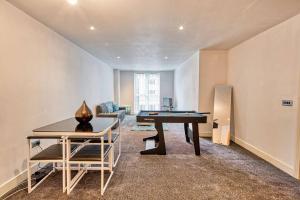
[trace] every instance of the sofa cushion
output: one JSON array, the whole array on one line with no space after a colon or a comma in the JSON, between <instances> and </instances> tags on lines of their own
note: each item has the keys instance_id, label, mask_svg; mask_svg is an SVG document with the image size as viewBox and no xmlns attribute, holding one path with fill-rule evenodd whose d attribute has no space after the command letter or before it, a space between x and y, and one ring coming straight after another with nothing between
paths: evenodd
<instances>
[{"instance_id":1,"label":"sofa cushion","mask_svg":"<svg viewBox=\"0 0 300 200\"><path fill-rule=\"evenodd\" d=\"M101 103L103 104L100 104L100 109L101 107L100 112L101 113L107 113L108 111L107 107L105 103Z\"/></svg>"},{"instance_id":2,"label":"sofa cushion","mask_svg":"<svg viewBox=\"0 0 300 200\"><path fill-rule=\"evenodd\" d=\"M107 109L107 110L109 113L114 112L113 107L113 102L107 102L106 104L105 102Z\"/></svg>"},{"instance_id":3,"label":"sofa cushion","mask_svg":"<svg viewBox=\"0 0 300 200\"><path fill-rule=\"evenodd\" d=\"M113 112L120 110L119 109L119 105L114 103L113 104Z\"/></svg>"}]
</instances>

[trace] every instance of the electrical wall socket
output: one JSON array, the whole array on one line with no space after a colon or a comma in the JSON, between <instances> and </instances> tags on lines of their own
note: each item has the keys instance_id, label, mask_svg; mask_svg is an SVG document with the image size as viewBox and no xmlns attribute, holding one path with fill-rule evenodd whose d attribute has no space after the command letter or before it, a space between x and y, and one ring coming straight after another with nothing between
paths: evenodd
<instances>
[{"instance_id":1,"label":"electrical wall socket","mask_svg":"<svg viewBox=\"0 0 300 200\"><path fill-rule=\"evenodd\" d=\"M293 100L282 100L282 106L293 106Z\"/></svg>"},{"instance_id":2,"label":"electrical wall socket","mask_svg":"<svg viewBox=\"0 0 300 200\"><path fill-rule=\"evenodd\" d=\"M35 147L40 145L40 140L36 140L31 142L32 146L32 148L36 148Z\"/></svg>"}]
</instances>

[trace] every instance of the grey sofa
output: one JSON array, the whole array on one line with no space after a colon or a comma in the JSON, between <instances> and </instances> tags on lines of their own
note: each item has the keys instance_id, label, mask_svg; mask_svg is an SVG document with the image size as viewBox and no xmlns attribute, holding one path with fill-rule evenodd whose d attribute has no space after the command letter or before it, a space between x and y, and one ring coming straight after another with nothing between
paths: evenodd
<instances>
[{"instance_id":1,"label":"grey sofa","mask_svg":"<svg viewBox=\"0 0 300 200\"><path fill-rule=\"evenodd\" d=\"M106 117L117 118L121 120L119 121L123 121L125 117L125 109L126 108L122 107L113 106L117 104L115 104L111 101L109 101L96 106L96 117ZM119 125L120 124L116 124L113 128L113 129L118 127Z\"/></svg>"}]
</instances>

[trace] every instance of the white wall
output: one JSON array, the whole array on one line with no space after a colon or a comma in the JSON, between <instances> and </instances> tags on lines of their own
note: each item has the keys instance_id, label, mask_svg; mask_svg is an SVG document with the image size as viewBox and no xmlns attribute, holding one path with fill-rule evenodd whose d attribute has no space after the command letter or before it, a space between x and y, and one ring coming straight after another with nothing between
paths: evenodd
<instances>
[{"instance_id":1,"label":"white wall","mask_svg":"<svg viewBox=\"0 0 300 200\"><path fill-rule=\"evenodd\" d=\"M123 105L131 105L131 109L133 113L134 110L134 75L135 71L120 71L120 104ZM163 97L167 97L174 98L174 71L151 71L150 73L160 73L160 103L162 106L162 101ZM140 73L148 73L147 71L137 71Z\"/></svg>"},{"instance_id":2,"label":"white wall","mask_svg":"<svg viewBox=\"0 0 300 200\"><path fill-rule=\"evenodd\" d=\"M199 125L199 129L200 135L204 136L211 136L212 132L213 119L214 97L214 86L221 84L227 84L227 51L219 50L200 50L200 54L199 77L199 112L209 112L212 114L208 115L207 123Z\"/></svg>"},{"instance_id":3,"label":"white wall","mask_svg":"<svg viewBox=\"0 0 300 200\"><path fill-rule=\"evenodd\" d=\"M299 129L300 114L299 109L300 69L300 15L299 15L254 37L227 51L204 50L200 50L200 56L196 53L175 70L175 94L178 110L183 110L192 109L202 111L213 111L213 89L215 85L226 83L233 86L234 116L234 122L235 142L249 150L288 173L299 178L299 148L300 144ZM205 132L211 132L212 114L208 119L208 123L199 125L200 135L206 136ZM282 99L294 100L294 107L285 107L281 106ZM199 97L195 96L199 91ZM200 74L196 78L195 74Z\"/></svg>"},{"instance_id":4,"label":"white wall","mask_svg":"<svg viewBox=\"0 0 300 200\"><path fill-rule=\"evenodd\" d=\"M134 107L134 73L131 71L120 71L120 105L129 105L131 106L131 110L133 113Z\"/></svg>"},{"instance_id":5,"label":"white wall","mask_svg":"<svg viewBox=\"0 0 300 200\"><path fill-rule=\"evenodd\" d=\"M163 103L163 97L173 98L173 102L174 100L174 71L164 71L160 72L160 104L162 107Z\"/></svg>"},{"instance_id":6,"label":"white wall","mask_svg":"<svg viewBox=\"0 0 300 200\"><path fill-rule=\"evenodd\" d=\"M236 142L244 146L285 171L295 176L298 172L297 150L297 143L299 139L297 136L299 123L299 85L300 81L299 77L300 65L300 14L281 24L274 27L239 45L229 51L228 64L228 83L234 86L234 102L235 134ZM285 107L281 106L281 100L288 99L294 100L294 107Z\"/></svg>"},{"instance_id":7,"label":"white wall","mask_svg":"<svg viewBox=\"0 0 300 200\"><path fill-rule=\"evenodd\" d=\"M175 93L175 105L177 106L177 110L193 110L197 111L198 110L199 96L199 51L198 51L182 64L178 67L176 68L175 73L174 79Z\"/></svg>"},{"instance_id":8,"label":"white wall","mask_svg":"<svg viewBox=\"0 0 300 200\"><path fill-rule=\"evenodd\" d=\"M220 84L226 84L227 74L227 51L219 50L200 50L194 54L186 61L175 70L175 93L177 108L179 110L195 110L201 112L209 112L212 114L208 115L208 123L204 124L199 124L199 130L200 136L211 136L212 132L213 106L214 86Z\"/></svg>"},{"instance_id":9,"label":"white wall","mask_svg":"<svg viewBox=\"0 0 300 200\"><path fill-rule=\"evenodd\" d=\"M28 16L5 1L0 1L0 103L1 107L0 116L1 137L0 144L0 192L3 192L1 185L26 169L26 156L28 151L26 137L31 134L33 129L46 124L74 116L75 112L85 98L88 104L92 108L98 103L113 99L113 70L108 66L75 45Z\"/></svg>"},{"instance_id":10,"label":"white wall","mask_svg":"<svg viewBox=\"0 0 300 200\"><path fill-rule=\"evenodd\" d=\"M120 70L118 69L114 69L114 81L113 79L114 85L114 102L118 104L120 104Z\"/></svg>"}]
</instances>

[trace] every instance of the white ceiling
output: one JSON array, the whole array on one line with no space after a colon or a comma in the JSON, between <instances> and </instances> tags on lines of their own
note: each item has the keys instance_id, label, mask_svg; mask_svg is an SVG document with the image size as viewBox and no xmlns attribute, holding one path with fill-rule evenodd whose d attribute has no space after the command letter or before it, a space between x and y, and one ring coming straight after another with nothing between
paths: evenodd
<instances>
[{"instance_id":1,"label":"white ceiling","mask_svg":"<svg viewBox=\"0 0 300 200\"><path fill-rule=\"evenodd\" d=\"M114 68L130 70L162 70L173 69L184 61L199 49L227 49L299 13L300 9L300 0L78 0L78 4L74 6L70 5L66 0L7 0L11 3L89 52ZM94 31L88 30L91 25L95 27ZM178 27L184 25L184 30L180 31Z\"/></svg>"}]
</instances>

